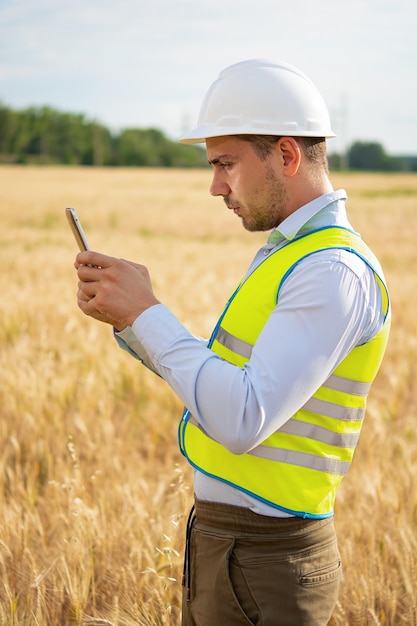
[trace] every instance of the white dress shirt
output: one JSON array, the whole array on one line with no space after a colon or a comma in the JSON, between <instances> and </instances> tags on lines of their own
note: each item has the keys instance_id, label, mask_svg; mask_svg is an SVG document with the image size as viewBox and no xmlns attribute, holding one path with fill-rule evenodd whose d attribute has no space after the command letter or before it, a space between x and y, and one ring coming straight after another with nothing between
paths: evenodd
<instances>
[{"instance_id":1,"label":"white dress shirt","mask_svg":"<svg viewBox=\"0 0 417 626\"><path fill-rule=\"evenodd\" d=\"M208 342L192 335L163 304L153 306L138 317L132 326L115 335L120 345L165 379L207 433L234 453L241 454L257 446L291 417L316 391L351 349L369 340L381 329L384 320L380 290L371 269L358 255L345 250L333 249L315 253L302 260L286 280L281 289L279 300L255 344L249 362L241 368L222 360L206 346ZM353 230L347 219L345 208L346 192L340 190L322 196L297 210L272 231L265 246L260 249L248 270L249 275L267 255L298 236L325 226L336 225ZM286 514L227 484L195 470L194 487L196 496L200 499L227 503L246 507L260 514L282 517ZM376 270L383 276L379 265Z\"/></svg>"}]
</instances>

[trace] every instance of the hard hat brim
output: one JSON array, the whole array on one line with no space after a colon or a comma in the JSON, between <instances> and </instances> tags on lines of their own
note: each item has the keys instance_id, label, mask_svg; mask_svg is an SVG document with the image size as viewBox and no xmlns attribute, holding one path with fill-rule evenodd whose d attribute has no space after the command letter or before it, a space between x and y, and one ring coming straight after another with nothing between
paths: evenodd
<instances>
[{"instance_id":1,"label":"hard hat brim","mask_svg":"<svg viewBox=\"0 0 417 626\"><path fill-rule=\"evenodd\" d=\"M186 134L179 139L179 143L184 144L194 144L205 143L206 139L216 137L233 136L250 134L255 135L282 136L305 137L317 137L332 138L336 137L332 130L324 134L318 134L317 132L297 131L283 128L278 131L267 130L262 128L244 127L239 127L239 129L232 127L215 128L204 125L197 127Z\"/></svg>"}]
</instances>

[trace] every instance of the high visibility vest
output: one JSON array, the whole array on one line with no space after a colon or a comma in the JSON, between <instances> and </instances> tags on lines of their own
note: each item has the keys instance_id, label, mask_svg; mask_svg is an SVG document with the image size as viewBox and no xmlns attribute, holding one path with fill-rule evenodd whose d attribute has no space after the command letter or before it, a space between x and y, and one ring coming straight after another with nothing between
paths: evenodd
<instances>
[{"instance_id":1,"label":"high visibility vest","mask_svg":"<svg viewBox=\"0 0 417 626\"><path fill-rule=\"evenodd\" d=\"M364 418L367 395L381 363L388 339L390 323L389 294L384 280L378 271L379 265L374 255L357 234L342 227L327 227L308 234L290 242L267 257L237 288L230 298L209 342L209 347L222 358L239 367L243 367L250 358L252 349L269 316L279 301L280 289L297 264L306 257L319 251L334 248L347 250L358 255L370 266L381 289L383 310L385 319L382 329L368 342L353 349L312 396L287 422L255 448L244 454L236 455L206 434L186 408L179 426L179 445L190 464L202 472L231 485L269 505L294 515L309 518L324 518L333 515L336 492L351 463Z\"/></svg>"}]
</instances>

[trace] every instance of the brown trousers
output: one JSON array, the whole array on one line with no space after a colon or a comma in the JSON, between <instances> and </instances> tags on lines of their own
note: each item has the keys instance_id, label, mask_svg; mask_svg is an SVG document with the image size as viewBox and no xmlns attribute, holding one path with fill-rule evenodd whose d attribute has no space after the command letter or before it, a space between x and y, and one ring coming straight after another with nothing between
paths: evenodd
<instances>
[{"instance_id":1,"label":"brown trousers","mask_svg":"<svg viewBox=\"0 0 417 626\"><path fill-rule=\"evenodd\" d=\"M341 573L341 562L332 518L313 520L298 518L280 519L256 514L247 509L229 505L197 501L189 519L184 567L182 626L325 626L329 621L336 603Z\"/></svg>"}]
</instances>

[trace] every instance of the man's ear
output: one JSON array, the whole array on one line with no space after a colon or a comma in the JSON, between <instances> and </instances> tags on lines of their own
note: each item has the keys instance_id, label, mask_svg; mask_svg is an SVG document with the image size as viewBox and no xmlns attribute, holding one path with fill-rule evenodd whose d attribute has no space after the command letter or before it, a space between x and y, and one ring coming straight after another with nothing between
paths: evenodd
<instances>
[{"instance_id":1,"label":"man's ear","mask_svg":"<svg viewBox=\"0 0 417 626\"><path fill-rule=\"evenodd\" d=\"M293 176L298 172L301 162L302 155L301 154L301 150L297 142L294 137L290 137L284 136L279 139L276 145L277 152L278 151L284 175L289 176Z\"/></svg>"}]
</instances>

